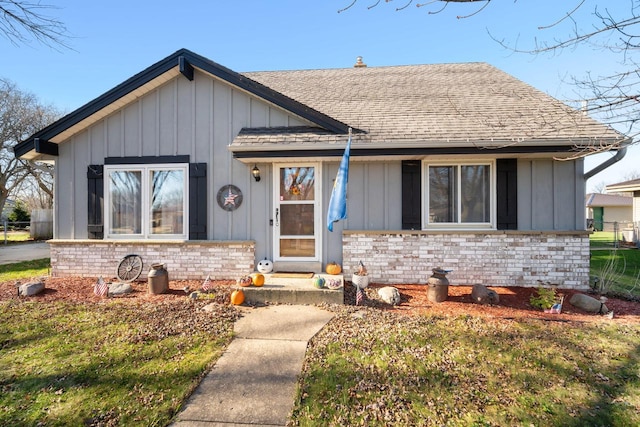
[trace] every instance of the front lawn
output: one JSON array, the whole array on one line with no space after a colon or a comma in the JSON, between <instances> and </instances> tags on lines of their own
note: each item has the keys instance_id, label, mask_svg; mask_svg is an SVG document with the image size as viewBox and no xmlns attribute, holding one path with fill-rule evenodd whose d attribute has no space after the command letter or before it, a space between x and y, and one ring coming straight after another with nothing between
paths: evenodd
<instances>
[{"instance_id":1,"label":"front lawn","mask_svg":"<svg viewBox=\"0 0 640 427\"><path fill-rule=\"evenodd\" d=\"M26 279L37 277L44 277L49 276L50 258L39 259L10 264L0 265L0 282L11 281Z\"/></svg>"},{"instance_id":2,"label":"front lawn","mask_svg":"<svg viewBox=\"0 0 640 427\"><path fill-rule=\"evenodd\" d=\"M640 326L600 322L589 324L533 320L488 319L469 316L450 317L397 315L369 309L365 311L343 311L313 339L308 351L292 424L298 426L554 426L639 426L640 421Z\"/></svg>"},{"instance_id":3,"label":"front lawn","mask_svg":"<svg viewBox=\"0 0 640 427\"><path fill-rule=\"evenodd\" d=\"M218 357L231 339L236 312L232 307L220 305L212 314L198 309L194 301L184 299L166 303L131 303L115 300L99 303L39 302L19 300L0 301L0 426L165 426L200 380L204 372Z\"/></svg>"},{"instance_id":4,"label":"front lawn","mask_svg":"<svg viewBox=\"0 0 640 427\"><path fill-rule=\"evenodd\" d=\"M10 244L13 243L21 243L30 241L34 241L33 240L30 235L30 231L7 231L5 235L4 230L0 230L0 238L3 244L5 241Z\"/></svg>"}]
</instances>

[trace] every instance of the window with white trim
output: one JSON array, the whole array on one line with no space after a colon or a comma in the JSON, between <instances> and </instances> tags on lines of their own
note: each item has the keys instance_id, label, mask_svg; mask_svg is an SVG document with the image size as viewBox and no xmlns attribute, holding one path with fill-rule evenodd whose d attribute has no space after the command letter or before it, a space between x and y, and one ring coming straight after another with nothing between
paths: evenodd
<instances>
[{"instance_id":1,"label":"window with white trim","mask_svg":"<svg viewBox=\"0 0 640 427\"><path fill-rule=\"evenodd\" d=\"M493 228L495 223L495 162L475 163L425 163L426 178L425 219L426 228L466 227L471 228Z\"/></svg>"},{"instance_id":2,"label":"window with white trim","mask_svg":"<svg viewBox=\"0 0 640 427\"><path fill-rule=\"evenodd\" d=\"M188 218L188 164L146 164L142 165L105 165L105 236L109 238L183 239L187 239L188 234L186 219Z\"/></svg>"}]
</instances>

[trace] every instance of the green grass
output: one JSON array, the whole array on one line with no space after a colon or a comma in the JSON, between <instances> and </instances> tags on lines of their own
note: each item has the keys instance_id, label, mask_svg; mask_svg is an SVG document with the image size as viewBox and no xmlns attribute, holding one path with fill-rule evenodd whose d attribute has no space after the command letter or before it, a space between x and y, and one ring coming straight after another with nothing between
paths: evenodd
<instances>
[{"instance_id":1,"label":"green grass","mask_svg":"<svg viewBox=\"0 0 640 427\"><path fill-rule=\"evenodd\" d=\"M490 321L469 316L455 318L426 316L414 317L368 312L358 318L346 312L341 319L335 319L315 337L309 350L293 415L293 425L306 426L326 425L331 426L354 425L381 426L432 425L461 426L640 426L640 325L563 323L538 320L510 320Z\"/></svg>"},{"instance_id":2,"label":"green grass","mask_svg":"<svg viewBox=\"0 0 640 427\"><path fill-rule=\"evenodd\" d=\"M206 313L187 301L164 304L126 304L121 301L110 301L99 304L46 303L11 300L0 303L0 406L0 425L23 426L72 426L93 425L116 426L166 426L196 385L211 362L217 359L231 338L234 317Z\"/></svg>"},{"instance_id":3,"label":"green grass","mask_svg":"<svg viewBox=\"0 0 640 427\"><path fill-rule=\"evenodd\" d=\"M614 232L608 232L598 231L590 234L590 244L592 248L605 248L614 246Z\"/></svg>"},{"instance_id":4,"label":"green grass","mask_svg":"<svg viewBox=\"0 0 640 427\"><path fill-rule=\"evenodd\" d=\"M611 279L610 292L624 295L628 294L640 297L640 250L634 249L610 249L608 250L592 250L591 253L590 269L592 277L597 277L601 280L608 277ZM610 267L613 259L613 271Z\"/></svg>"},{"instance_id":5,"label":"green grass","mask_svg":"<svg viewBox=\"0 0 640 427\"><path fill-rule=\"evenodd\" d=\"M598 278L600 285L604 281L607 293L640 297L640 250L632 248L614 248L614 232L595 232L590 235L591 256L590 265L590 274L592 278Z\"/></svg>"},{"instance_id":6,"label":"green grass","mask_svg":"<svg viewBox=\"0 0 640 427\"><path fill-rule=\"evenodd\" d=\"M6 234L6 240L9 244L14 243L19 243L28 241L32 241L29 231L8 231ZM0 240L3 244L5 240L5 235L4 231L0 231Z\"/></svg>"},{"instance_id":7,"label":"green grass","mask_svg":"<svg viewBox=\"0 0 640 427\"><path fill-rule=\"evenodd\" d=\"M48 276L49 272L50 262L49 258L40 259L31 261L26 261L12 264L0 265L0 282L20 280L35 277Z\"/></svg>"}]
</instances>

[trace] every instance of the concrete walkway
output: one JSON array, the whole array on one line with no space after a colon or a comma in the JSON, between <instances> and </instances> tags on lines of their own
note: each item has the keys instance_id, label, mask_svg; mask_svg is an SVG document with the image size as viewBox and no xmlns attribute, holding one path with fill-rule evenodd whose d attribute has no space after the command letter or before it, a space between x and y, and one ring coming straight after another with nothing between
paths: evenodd
<instances>
[{"instance_id":1,"label":"concrete walkway","mask_svg":"<svg viewBox=\"0 0 640 427\"><path fill-rule=\"evenodd\" d=\"M50 258L50 251L49 244L45 242L39 242L35 243L17 243L8 245L0 244L0 265L8 264L45 258Z\"/></svg>"},{"instance_id":2,"label":"concrete walkway","mask_svg":"<svg viewBox=\"0 0 640 427\"><path fill-rule=\"evenodd\" d=\"M246 310L234 326L235 337L225 352L208 375L204 378L172 425L176 427L249 426L285 426L294 404L298 379L304 359L308 342L332 317L332 313L313 306L291 305L274 305Z\"/></svg>"}]
</instances>

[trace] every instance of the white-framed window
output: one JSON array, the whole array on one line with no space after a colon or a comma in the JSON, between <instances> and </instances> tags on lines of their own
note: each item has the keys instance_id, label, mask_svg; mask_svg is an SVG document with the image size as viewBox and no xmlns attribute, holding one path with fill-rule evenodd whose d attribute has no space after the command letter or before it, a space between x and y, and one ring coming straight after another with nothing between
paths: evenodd
<instances>
[{"instance_id":1,"label":"white-framed window","mask_svg":"<svg viewBox=\"0 0 640 427\"><path fill-rule=\"evenodd\" d=\"M105 165L105 237L110 238L177 239L188 239L188 164L139 164L137 165Z\"/></svg>"},{"instance_id":2,"label":"white-framed window","mask_svg":"<svg viewBox=\"0 0 640 427\"><path fill-rule=\"evenodd\" d=\"M486 228L495 228L496 209L495 196L496 192L495 161L486 162L424 162L426 196L424 200L425 224L427 228L467 228L471 229Z\"/></svg>"}]
</instances>

